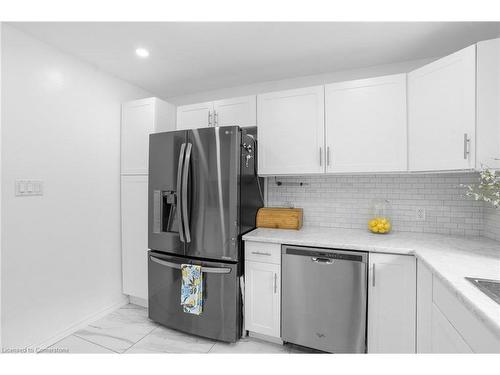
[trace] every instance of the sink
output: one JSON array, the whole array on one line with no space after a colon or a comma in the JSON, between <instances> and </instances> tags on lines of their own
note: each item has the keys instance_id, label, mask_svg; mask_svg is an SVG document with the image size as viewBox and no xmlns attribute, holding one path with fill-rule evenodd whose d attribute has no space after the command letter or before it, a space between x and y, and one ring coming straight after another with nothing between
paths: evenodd
<instances>
[{"instance_id":1,"label":"sink","mask_svg":"<svg viewBox=\"0 0 500 375\"><path fill-rule=\"evenodd\" d=\"M500 280L495 280L476 278L469 277L465 277L465 279L472 283L475 286L485 294L496 302L496 303L500 304Z\"/></svg>"}]
</instances>

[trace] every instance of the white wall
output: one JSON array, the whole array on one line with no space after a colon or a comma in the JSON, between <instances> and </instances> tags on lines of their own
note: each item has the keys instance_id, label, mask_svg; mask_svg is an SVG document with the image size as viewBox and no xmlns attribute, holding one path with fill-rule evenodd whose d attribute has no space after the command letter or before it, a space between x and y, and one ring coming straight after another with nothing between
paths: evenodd
<instances>
[{"instance_id":1,"label":"white wall","mask_svg":"<svg viewBox=\"0 0 500 375\"><path fill-rule=\"evenodd\" d=\"M281 80L263 82L250 85L226 88L187 95L167 98L168 102L178 105L182 105L247 95L253 95L262 93L304 87L348 80L359 79L390 74L405 73L424 65L434 59L423 59L357 69L333 72L325 74L305 76Z\"/></svg>"},{"instance_id":2,"label":"white wall","mask_svg":"<svg viewBox=\"0 0 500 375\"><path fill-rule=\"evenodd\" d=\"M9 26L4 25L2 40L2 198L2 347L24 347L48 341L84 319L109 307L125 301L121 291L120 214L120 104L124 101L150 96L148 92L116 79ZM15 179L43 179L45 192L42 197L14 197Z\"/></svg>"}]
</instances>

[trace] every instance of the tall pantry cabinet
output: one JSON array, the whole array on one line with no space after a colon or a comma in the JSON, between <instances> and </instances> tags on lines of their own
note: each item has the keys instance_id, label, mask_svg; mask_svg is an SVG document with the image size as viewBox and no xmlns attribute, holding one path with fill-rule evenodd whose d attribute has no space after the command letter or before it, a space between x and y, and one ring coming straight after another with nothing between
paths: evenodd
<instances>
[{"instance_id":1,"label":"tall pantry cabinet","mask_svg":"<svg viewBox=\"0 0 500 375\"><path fill-rule=\"evenodd\" d=\"M136 302L145 304L148 297L147 287L148 213L148 167L149 135L156 132L175 130L176 126L176 107L155 97L127 102L122 104L121 132L121 228L123 293L132 297L137 298Z\"/></svg>"}]
</instances>

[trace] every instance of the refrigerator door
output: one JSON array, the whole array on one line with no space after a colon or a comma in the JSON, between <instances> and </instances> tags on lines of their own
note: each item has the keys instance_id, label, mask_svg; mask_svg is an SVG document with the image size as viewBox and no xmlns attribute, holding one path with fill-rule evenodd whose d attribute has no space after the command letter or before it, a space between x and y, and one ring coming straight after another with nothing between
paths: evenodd
<instances>
[{"instance_id":1,"label":"refrigerator door","mask_svg":"<svg viewBox=\"0 0 500 375\"><path fill-rule=\"evenodd\" d=\"M202 128L188 131L186 149L186 153L183 176L183 198L187 198L183 204L183 220L186 237L186 256L227 261L238 261L239 249L238 234L240 153L240 145L241 133L239 127L229 127Z\"/></svg>"},{"instance_id":2,"label":"refrigerator door","mask_svg":"<svg viewBox=\"0 0 500 375\"><path fill-rule=\"evenodd\" d=\"M150 251L148 256L149 316L154 321L171 328L192 334L223 341L234 342L240 338L241 334L240 316L241 312L241 299L238 275L238 264L225 263L196 260ZM203 305L201 315L196 315L184 312L181 305L181 272L180 267L182 263L202 265L203 282Z\"/></svg>"},{"instance_id":3,"label":"refrigerator door","mask_svg":"<svg viewBox=\"0 0 500 375\"><path fill-rule=\"evenodd\" d=\"M180 191L182 178L182 170L186 147L186 131L175 131L173 132L158 133L150 135L149 161L148 212L148 248L176 254L184 255L184 234L181 219Z\"/></svg>"}]
</instances>

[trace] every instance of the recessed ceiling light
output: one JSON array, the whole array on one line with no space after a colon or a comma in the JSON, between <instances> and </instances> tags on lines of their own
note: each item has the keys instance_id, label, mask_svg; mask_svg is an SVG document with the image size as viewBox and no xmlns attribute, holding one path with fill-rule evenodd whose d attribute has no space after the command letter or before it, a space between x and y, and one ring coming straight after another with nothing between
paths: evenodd
<instances>
[{"instance_id":1,"label":"recessed ceiling light","mask_svg":"<svg viewBox=\"0 0 500 375\"><path fill-rule=\"evenodd\" d=\"M137 48L135 51L137 56L142 57L140 58L145 58L149 57L149 51L147 49L143 48Z\"/></svg>"}]
</instances>

